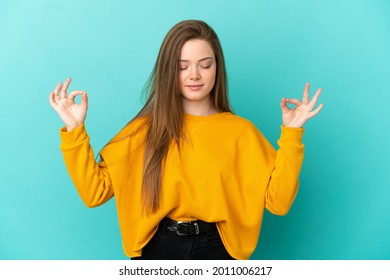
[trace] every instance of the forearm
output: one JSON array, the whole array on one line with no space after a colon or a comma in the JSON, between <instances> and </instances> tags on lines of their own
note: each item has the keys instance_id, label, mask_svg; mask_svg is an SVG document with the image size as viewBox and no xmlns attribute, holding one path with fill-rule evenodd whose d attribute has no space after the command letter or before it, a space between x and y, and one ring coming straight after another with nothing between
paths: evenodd
<instances>
[{"instance_id":1,"label":"forearm","mask_svg":"<svg viewBox=\"0 0 390 280\"><path fill-rule=\"evenodd\" d=\"M303 129L299 128L288 128L282 127L281 137L278 142L279 148L276 154L275 167L271 174L269 184L266 193L266 207L272 214L283 215L287 214L293 202L298 191L299 177L300 172L303 161L304 151L304 147L302 143Z\"/></svg>"},{"instance_id":2,"label":"forearm","mask_svg":"<svg viewBox=\"0 0 390 280\"><path fill-rule=\"evenodd\" d=\"M106 165L103 161L101 164L96 163L93 151L90 145L90 140L85 130L84 124L67 133L66 128L61 129L60 135L61 137L61 148L66 166L72 180L77 189L80 196L84 203L89 207L94 207L103 204L113 196L113 192L109 173Z\"/></svg>"}]
</instances>

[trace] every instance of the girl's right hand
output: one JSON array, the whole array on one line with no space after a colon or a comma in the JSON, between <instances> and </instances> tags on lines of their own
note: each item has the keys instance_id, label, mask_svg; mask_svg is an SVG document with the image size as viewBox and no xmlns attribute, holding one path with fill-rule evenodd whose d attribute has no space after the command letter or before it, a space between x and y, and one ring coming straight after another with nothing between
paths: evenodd
<instances>
[{"instance_id":1,"label":"girl's right hand","mask_svg":"<svg viewBox=\"0 0 390 280\"><path fill-rule=\"evenodd\" d=\"M84 123L87 113L88 103L87 92L78 90L72 91L68 96L66 90L67 92L68 87L71 82L71 78L68 78L64 84L60 82L54 90L54 92L51 92L49 96L49 101L51 105L58 114L62 120L65 124L68 132L74 129ZM77 95L81 95L81 100L80 104L76 104L74 100Z\"/></svg>"}]
</instances>

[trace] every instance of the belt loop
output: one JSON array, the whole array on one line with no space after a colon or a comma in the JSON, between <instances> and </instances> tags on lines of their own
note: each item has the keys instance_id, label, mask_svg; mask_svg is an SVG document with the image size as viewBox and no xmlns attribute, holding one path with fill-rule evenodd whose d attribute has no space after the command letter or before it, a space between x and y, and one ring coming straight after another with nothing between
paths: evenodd
<instances>
[{"instance_id":1,"label":"belt loop","mask_svg":"<svg viewBox=\"0 0 390 280\"><path fill-rule=\"evenodd\" d=\"M199 226L197 222L192 223L194 224L195 229L195 233L198 235L200 231L199 230Z\"/></svg>"}]
</instances>

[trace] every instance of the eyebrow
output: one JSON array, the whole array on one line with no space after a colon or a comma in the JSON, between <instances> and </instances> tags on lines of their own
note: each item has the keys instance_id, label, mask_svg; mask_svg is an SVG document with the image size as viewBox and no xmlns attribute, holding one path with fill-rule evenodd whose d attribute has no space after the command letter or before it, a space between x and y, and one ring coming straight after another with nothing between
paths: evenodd
<instances>
[{"instance_id":1,"label":"eyebrow","mask_svg":"<svg viewBox=\"0 0 390 280\"><path fill-rule=\"evenodd\" d=\"M207 57L203 58L197 61L200 62L207 60L212 60L215 58L211 57ZM181 59L178 61L183 62L190 62L190 60Z\"/></svg>"}]
</instances>

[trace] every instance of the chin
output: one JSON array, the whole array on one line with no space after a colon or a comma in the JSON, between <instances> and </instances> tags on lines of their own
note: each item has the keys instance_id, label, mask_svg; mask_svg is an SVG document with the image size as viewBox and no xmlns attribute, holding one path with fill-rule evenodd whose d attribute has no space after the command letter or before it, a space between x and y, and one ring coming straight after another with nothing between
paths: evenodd
<instances>
[{"instance_id":1,"label":"chin","mask_svg":"<svg viewBox=\"0 0 390 280\"><path fill-rule=\"evenodd\" d=\"M186 94L182 94L182 97L186 100L196 102L202 101L208 99L209 99L210 95L208 94L202 95Z\"/></svg>"}]
</instances>

